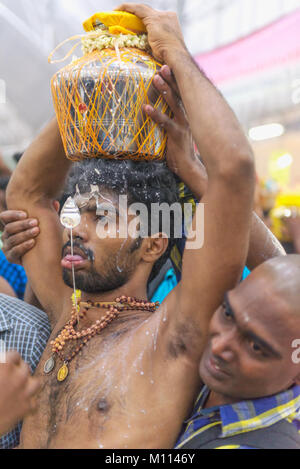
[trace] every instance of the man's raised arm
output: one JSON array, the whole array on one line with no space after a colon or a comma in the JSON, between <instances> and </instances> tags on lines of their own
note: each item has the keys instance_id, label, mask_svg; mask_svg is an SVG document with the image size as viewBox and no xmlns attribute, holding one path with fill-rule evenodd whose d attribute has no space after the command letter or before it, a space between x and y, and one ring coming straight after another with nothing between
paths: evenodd
<instances>
[{"instance_id":1,"label":"man's raised arm","mask_svg":"<svg viewBox=\"0 0 300 469\"><path fill-rule=\"evenodd\" d=\"M149 7L138 4L123 4L117 9L132 12L141 18L146 26L150 45L156 58L167 64L173 71L194 137L208 174L208 185L202 200L205 208L205 217L204 226L196 226L197 214L193 221L193 229L199 236L199 230L204 229L204 246L200 249L189 249L188 242L183 257L182 281L174 291L173 300L171 294L166 300L177 306L173 317L177 318L177 325L189 325L198 339L206 333L209 321L214 311L221 303L225 292L234 287L240 276L247 257L255 181L253 156L252 151L233 112L221 95L200 70L187 50L184 43L176 14L156 11ZM194 354L202 353L199 344ZM177 326L178 331L183 329Z\"/></svg>"},{"instance_id":2,"label":"man's raised arm","mask_svg":"<svg viewBox=\"0 0 300 469\"><path fill-rule=\"evenodd\" d=\"M215 309L221 304L224 293L232 288L239 279L247 257L249 241L254 189L254 167L252 151L233 112L221 95L200 70L186 50L181 51L174 49L164 53L164 58L174 73L191 127L192 133L206 168L208 176L207 189L201 201L205 208L204 228L198 225L196 216L193 221L193 229L199 237L199 230L204 229L204 244L202 248L194 250L188 247L192 244L188 243L184 254L180 297L189 316L201 306L200 324L202 328L206 312L208 321ZM201 205L197 210L201 210Z\"/></svg>"},{"instance_id":3,"label":"man's raised arm","mask_svg":"<svg viewBox=\"0 0 300 469\"><path fill-rule=\"evenodd\" d=\"M200 202L207 189L207 184L208 180L206 170L199 157L199 154L195 151L195 147L186 114L181 102L180 95L176 82L170 68L165 64L160 71L160 76L154 77L154 83L156 87L170 107L173 113L173 118L171 119L165 114L150 106L145 106L144 108L147 114L159 125L163 126L167 132L168 136L168 150L166 155L167 165L189 189L195 198ZM267 260L279 256L286 255L284 248L279 241L270 230L257 215L253 210L252 217L250 237L248 256L246 266L252 270Z\"/></svg>"},{"instance_id":4,"label":"man's raised arm","mask_svg":"<svg viewBox=\"0 0 300 469\"><path fill-rule=\"evenodd\" d=\"M67 288L63 284L60 264L62 244L62 231L57 214L52 203L58 197L64 186L65 179L71 163L66 159L56 119L53 119L43 130L26 151L13 174L7 190L7 200L8 208L12 210L25 210L30 217L34 217L39 220L40 232L35 247L24 256L23 262L31 285L41 303L52 319L59 314L63 298L63 290Z\"/></svg>"}]
</instances>

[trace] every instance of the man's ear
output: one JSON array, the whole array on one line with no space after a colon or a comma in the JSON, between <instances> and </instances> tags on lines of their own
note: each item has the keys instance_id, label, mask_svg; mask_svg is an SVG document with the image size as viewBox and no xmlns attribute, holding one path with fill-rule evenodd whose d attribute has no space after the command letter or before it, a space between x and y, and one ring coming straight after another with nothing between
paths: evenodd
<instances>
[{"instance_id":1,"label":"man's ear","mask_svg":"<svg viewBox=\"0 0 300 469\"><path fill-rule=\"evenodd\" d=\"M158 233L146 239L145 245L144 252L142 257L145 262L149 262L150 263L155 262L164 254L168 247L169 241L167 235L164 233Z\"/></svg>"},{"instance_id":2,"label":"man's ear","mask_svg":"<svg viewBox=\"0 0 300 469\"><path fill-rule=\"evenodd\" d=\"M53 206L56 212L58 213L60 208L60 204L58 200L54 200L53 202Z\"/></svg>"}]
</instances>

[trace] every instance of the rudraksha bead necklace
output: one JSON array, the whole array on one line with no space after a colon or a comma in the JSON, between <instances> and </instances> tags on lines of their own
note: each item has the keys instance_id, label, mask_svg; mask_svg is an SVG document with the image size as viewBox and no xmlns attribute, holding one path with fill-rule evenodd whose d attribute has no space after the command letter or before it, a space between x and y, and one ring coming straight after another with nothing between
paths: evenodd
<instances>
[{"instance_id":1,"label":"rudraksha bead necklace","mask_svg":"<svg viewBox=\"0 0 300 469\"><path fill-rule=\"evenodd\" d=\"M44 373L47 374L51 373L55 367L55 353L63 363L57 374L57 380L61 382L65 380L69 373L68 365L73 359L82 349L96 334L100 334L102 330L116 318L120 312L127 310L135 310L155 312L160 302L150 302L131 297L122 296L118 298L113 302L94 302L90 301L84 302L80 301L81 292L77 291L76 295L79 300L76 307L76 303L74 299L74 294L72 295L73 303L71 318L56 338L56 339L50 342L52 349L52 356L46 362L44 366ZM92 307L101 308L108 308L105 314L90 327L81 331L76 331L75 327L78 325L79 317L83 318ZM67 356L63 356L62 352L65 346L68 341L78 341L82 340L73 351Z\"/></svg>"}]
</instances>

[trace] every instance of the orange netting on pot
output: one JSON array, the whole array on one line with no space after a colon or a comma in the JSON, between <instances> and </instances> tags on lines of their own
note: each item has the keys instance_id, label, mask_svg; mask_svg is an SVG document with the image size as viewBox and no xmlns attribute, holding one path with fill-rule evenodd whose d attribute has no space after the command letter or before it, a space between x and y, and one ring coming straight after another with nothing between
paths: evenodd
<instances>
[{"instance_id":1,"label":"orange netting on pot","mask_svg":"<svg viewBox=\"0 0 300 469\"><path fill-rule=\"evenodd\" d=\"M167 137L165 130L151 120L143 111L143 105L148 104L171 116L171 112L164 100L153 85L153 78L162 66L149 53L147 49L146 34L141 34L143 26L136 22L137 18L129 14L125 14L125 22L123 12L111 12L114 14L96 14L84 24L89 33L83 37L83 48L86 53L82 58L75 60L54 75L51 84L54 105L66 154L69 159L76 160L95 157L144 160L164 159ZM131 29L125 29L129 17ZM140 28L139 34L132 33ZM122 18L122 23L117 17Z\"/></svg>"}]
</instances>

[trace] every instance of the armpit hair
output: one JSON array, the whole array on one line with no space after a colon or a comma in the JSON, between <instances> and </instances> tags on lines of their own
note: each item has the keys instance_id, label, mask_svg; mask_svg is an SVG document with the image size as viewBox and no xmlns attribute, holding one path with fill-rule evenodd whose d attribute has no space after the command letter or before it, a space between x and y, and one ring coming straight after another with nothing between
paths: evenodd
<instances>
[{"instance_id":1,"label":"armpit hair","mask_svg":"<svg viewBox=\"0 0 300 469\"><path fill-rule=\"evenodd\" d=\"M167 350L171 358L176 359L184 355L188 355L193 348L196 347L198 342L202 339L202 335L200 331L197 333L198 329L196 325L192 323L187 324L183 322L176 326L173 334L168 343Z\"/></svg>"}]
</instances>

